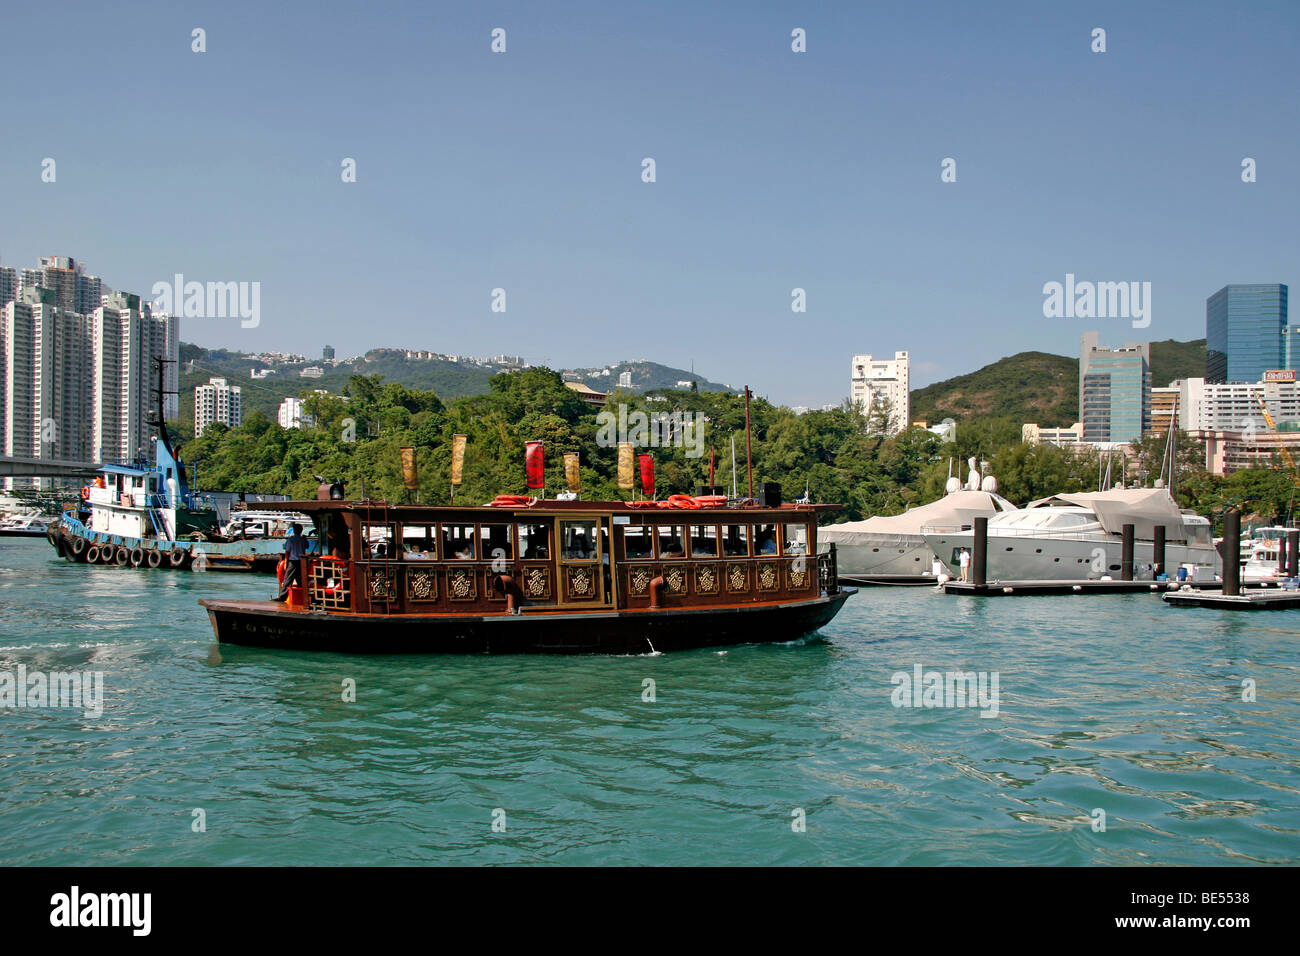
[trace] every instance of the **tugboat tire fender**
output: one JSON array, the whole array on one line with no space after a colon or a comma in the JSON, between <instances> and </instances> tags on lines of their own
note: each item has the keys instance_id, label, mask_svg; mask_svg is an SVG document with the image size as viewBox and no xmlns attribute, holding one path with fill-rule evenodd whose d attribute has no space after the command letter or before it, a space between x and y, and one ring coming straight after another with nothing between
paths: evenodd
<instances>
[{"instance_id":1,"label":"tugboat tire fender","mask_svg":"<svg viewBox=\"0 0 1300 956\"><path fill-rule=\"evenodd\" d=\"M128 549L124 546L118 546L114 553L114 563L119 566L126 566L129 560L129 554Z\"/></svg>"},{"instance_id":2,"label":"tugboat tire fender","mask_svg":"<svg viewBox=\"0 0 1300 956\"><path fill-rule=\"evenodd\" d=\"M148 566L152 569L156 569L160 567L162 563L162 556L161 552L155 549L150 549L147 553L146 558Z\"/></svg>"},{"instance_id":3,"label":"tugboat tire fender","mask_svg":"<svg viewBox=\"0 0 1300 956\"><path fill-rule=\"evenodd\" d=\"M97 546L91 546L86 553L86 563L91 564L97 564L101 561L100 552L100 548Z\"/></svg>"},{"instance_id":4,"label":"tugboat tire fender","mask_svg":"<svg viewBox=\"0 0 1300 956\"><path fill-rule=\"evenodd\" d=\"M140 547L132 549L129 556L131 565L134 567L140 567L144 562L145 557L144 553L144 549Z\"/></svg>"},{"instance_id":5,"label":"tugboat tire fender","mask_svg":"<svg viewBox=\"0 0 1300 956\"><path fill-rule=\"evenodd\" d=\"M178 568L182 567L188 554L184 549L178 548L174 548L168 552L168 563L173 568Z\"/></svg>"},{"instance_id":6,"label":"tugboat tire fender","mask_svg":"<svg viewBox=\"0 0 1300 956\"><path fill-rule=\"evenodd\" d=\"M75 535L71 540L70 547L71 552L74 557L80 557L86 551L87 545L86 539Z\"/></svg>"}]
</instances>

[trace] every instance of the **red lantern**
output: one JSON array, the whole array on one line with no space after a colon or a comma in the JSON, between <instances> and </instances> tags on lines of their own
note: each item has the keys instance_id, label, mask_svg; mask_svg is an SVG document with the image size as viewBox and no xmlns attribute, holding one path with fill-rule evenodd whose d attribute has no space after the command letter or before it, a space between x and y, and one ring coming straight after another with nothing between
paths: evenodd
<instances>
[{"instance_id":1,"label":"red lantern","mask_svg":"<svg viewBox=\"0 0 1300 956\"><path fill-rule=\"evenodd\" d=\"M638 456L642 489L643 494L653 498L655 492L655 468L654 459L651 454L642 454Z\"/></svg>"},{"instance_id":2,"label":"red lantern","mask_svg":"<svg viewBox=\"0 0 1300 956\"><path fill-rule=\"evenodd\" d=\"M526 445L526 468L527 488L532 489L539 489L544 487L544 465L543 442L539 441L528 441Z\"/></svg>"}]
</instances>

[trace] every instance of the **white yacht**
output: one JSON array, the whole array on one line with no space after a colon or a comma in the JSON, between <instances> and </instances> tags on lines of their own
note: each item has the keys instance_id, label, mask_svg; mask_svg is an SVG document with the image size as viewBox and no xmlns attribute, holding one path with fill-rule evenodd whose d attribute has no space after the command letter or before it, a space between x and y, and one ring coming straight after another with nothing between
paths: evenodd
<instances>
[{"instance_id":1,"label":"white yacht","mask_svg":"<svg viewBox=\"0 0 1300 956\"><path fill-rule=\"evenodd\" d=\"M1164 572L1173 577L1184 567L1190 576L1203 580L1221 572L1222 560L1212 541L1210 521L1200 516L1180 509L1166 488L1138 489L1117 488L1107 491L1056 495L1032 502L1022 509L996 515L988 520L987 580L1077 580L1118 579L1121 571L1122 526L1130 523L1135 526L1134 579L1153 580L1154 528L1164 526L1166 539ZM925 540L955 577L961 550L973 550L973 530L933 524L924 530Z\"/></svg>"},{"instance_id":2,"label":"white yacht","mask_svg":"<svg viewBox=\"0 0 1300 956\"><path fill-rule=\"evenodd\" d=\"M1249 536L1243 535L1240 549L1241 571L1241 581L1254 583L1279 581L1287 576L1279 569L1279 555L1287 533L1291 529L1279 526L1267 526L1254 529Z\"/></svg>"},{"instance_id":3,"label":"white yacht","mask_svg":"<svg viewBox=\"0 0 1300 956\"><path fill-rule=\"evenodd\" d=\"M933 584L936 579L935 568L936 554L921 533L923 526L970 528L977 516L991 517L1016 510L1016 506L996 493L996 479L987 475L981 478L972 458L970 477L965 488L957 477L949 477L945 497L895 516L876 516L866 520L829 525L818 531L822 543L834 542L836 546L839 579L860 583L905 584Z\"/></svg>"}]
</instances>

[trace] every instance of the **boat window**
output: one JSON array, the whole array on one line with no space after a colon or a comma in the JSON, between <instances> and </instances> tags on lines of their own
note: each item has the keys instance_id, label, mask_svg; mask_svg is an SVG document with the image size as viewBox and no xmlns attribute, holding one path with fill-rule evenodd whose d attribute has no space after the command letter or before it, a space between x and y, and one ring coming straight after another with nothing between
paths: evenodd
<instances>
[{"instance_id":1,"label":"boat window","mask_svg":"<svg viewBox=\"0 0 1300 956\"><path fill-rule=\"evenodd\" d=\"M404 524L403 532L404 557L408 560L437 559L436 545L437 537L437 524L428 524Z\"/></svg>"},{"instance_id":2,"label":"boat window","mask_svg":"<svg viewBox=\"0 0 1300 956\"><path fill-rule=\"evenodd\" d=\"M690 546L692 557L718 557L718 531L716 526L710 525L692 525L690 529Z\"/></svg>"},{"instance_id":3,"label":"boat window","mask_svg":"<svg viewBox=\"0 0 1300 956\"><path fill-rule=\"evenodd\" d=\"M685 557L684 540L684 525L661 525L656 527L657 548L659 557L669 559Z\"/></svg>"},{"instance_id":4,"label":"boat window","mask_svg":"<svg viewBox=\"0 0 1300 956\"><path fill-rule=\"evenodd\" d=\"M755 554L776 554L778 549L776 537L776 526L771 524L756 525L754 529L754 540Z\"/></svg>"},{"instance_id":5,"label":"boat window","mask_svg":"<svg viewBox=\"0 0 1300 956\"><path fill-rule=\"evenodd\" d=\"M1199 545L1209 545L1210 541L1210 528L1208 524L1190 523L1186 523L1184 526L1187 537L1189 543Z\"/></svg>"},{"instance_id":6,"label":"boat window","mask_svg":"<svg viewBox=\"0 0 1300 956\"><path fill-rule=\"evenodd\" d=\"M396 525L364 523L363 528L363 539L366 545L368 558L376 560L389 560L399 556L395 554L394 543L396 539Z\"/></svg>"},{"instance_id":7,"label":"boat window","mask_svg":"<svg viewBox=\"0 0 1300 956\"><path fill-rule=\"evenodd\" d=\"M519 542L520 552L524 560L544 560L550 558L550 524L519 524Z\"/></svg>"},{"instance_id":8,"label":"boat window","mask_svg":"<svg viewBox=\"0 0 1300 956\"><path fill-rule=\"evenodd\" d=\"M512 526L505 524L482 524L480 530L484 549L483 556L484 560L512 560L514 556L512 544Z\"/></svg>"},{"instance_id":9,"label":"boat window","mask_svg":"<svg viewBox=\"0 0 1300 956\"><path fill-rule=\"evenodd\" d=\"M651 531L650 527L629 525L622 527L621 534L625 559L633 560L642 559L648 559L653 557L653 549Z\"/></svg>"},{"instance_id":10,"label":"boat window","mask_svg":"<svg viewBox=\"0 0 1300 956\"><path fill-rule=\"evenodd\" d=\"M346 519L340 514L334 513L329 516L328 539L330 554L345 560L350 560L351 554L349 535ZM314 526L313 531L317 531Z\"/></svg>"},{"instance_id":11,"label":"boat window","mask_svg":"<svg viewBox=\"0 0 1300 956\"><path fill-rule=\"evenodd\" d=\"M475 547L475 528L473 524L442 524L442 541L444 559L458 560L474 559L476 554Z\"/></svg>"},{"instance_id":12,"label":"boat window","mask_svg":"<svg viewBox=\"0 0 1300 956\"><path fill-rule=\"evenodd\" d=\"M597 528L597 520L561 521L561 539L562 557L568 560L595 560L597 556L596 540Z\"/></svg>"},{"instance_id":13,"label":"boat window","mask_svg":"<svg viewBox=\"0 0 1300 956\"><path fill-rule=\"evenodd\" d=\"M807 526L803 524L785 524L783 528L783 535L784 553L788 555L800 555L807 554Z\"/></svg>"},{"instance_id":14,"label":"boat window","mask_svg":"<svg viewBox=\"0 0 1300 956\"><path fill-rule=\"evenodd\" d=\"M748 556L748 527L744 525L723 525L723 551L726 556Z\"/></svg>"}]
</instances>

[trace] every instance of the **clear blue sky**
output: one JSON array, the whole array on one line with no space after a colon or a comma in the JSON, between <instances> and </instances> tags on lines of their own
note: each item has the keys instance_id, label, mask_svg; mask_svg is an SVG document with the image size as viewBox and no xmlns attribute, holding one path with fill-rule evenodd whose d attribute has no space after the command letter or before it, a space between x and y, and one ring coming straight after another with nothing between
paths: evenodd
<instances>
[{"instance_id":1,"label":"clear blue sky","mask_svg":"<svg viewBox=\"0 0 1300 956\"><path fill-rule=\"evenodd\" d=\"M262 325L245 330L233 318L183 321L182 338L210 347L352 354L383 345L472 354L515 353L559 367L644 358L696 370L792 405L845 398L850 355L911 350L914 386L964 372L1023 349L1077 354L1079 333L1098 327L1105 342L1204 336L1204 299L1227 282L1295 282L1300 154L1296 61L1300 3L752 3L262 3L26 3L5 9L0 94L8 126L0 159L0 263L30 267L39 255L75 255L115 288L144 293L176 272L201 281L260 281ZM1080 279L1152 282L1153 324L1140 332L1124 320L1044 319L1042 286L1070 272ZM790 312L791 288L807 290L807 314ZM507 53L489 51L492 28L507 29ZM507 289L507 313L489 311L492 288ZM1107 30L1107 53L1089 52L1093 27ZM341 183L342 158L357 159L358 182ZM944 157L957 159L957 183L939 182ZM790 52L792 28L807 30L807 53ZM57 160L57 183L40 182L42 158ZM641 159L656 159L658 182L641 182ZM207 53L191 53L192 28L206 29ZM1240 162L1255 158L1259 181L1243 184Z\"/></svg>"}]
</instances>

